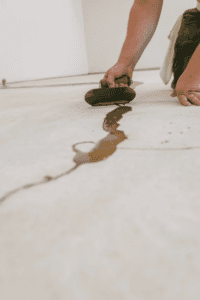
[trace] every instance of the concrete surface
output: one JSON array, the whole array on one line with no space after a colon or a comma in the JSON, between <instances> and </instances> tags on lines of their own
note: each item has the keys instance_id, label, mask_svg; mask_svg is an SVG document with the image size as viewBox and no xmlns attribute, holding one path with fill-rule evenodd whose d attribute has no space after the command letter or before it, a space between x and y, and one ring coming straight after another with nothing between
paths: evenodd
<instances>
[{"instance_id":1,"label":"concrete surface","mask_svg":"<svg viewBox=\"0 0 200 300\"><path fill-rule=\"evenodd\" d=\"M40 87L44 82L31 82L37 87L27 88L19 88L21 83L9 85L14 89L0 89L0 96L0 182L0 292L2 300L152 300L184 300L199 299L200 291L200 183L200 107L193 106L183 107L176 98L170 98L170 86L164 86L159 77L159 71L136 72L133 79L138 82L136 89L137 97L128 105L130 109L118 122L119 126L115 132L120 133L123 138L114 145L110 155L105 154L98 162L88 162L78 165L73 161L77 154L71 146L83 142L94 142L78 144L75 149L88 153L102 142L109 144L108 137L112 137L111 143L117 139L113 133L108 133L105 118L117 106L97 107L90 107L84 100L85 93L92 88L97 88L98 84L87 84L101 79L103 74L71 78L46 80L46 85L85 82L85 85L69 86Z\"/></svg>"}]
</instances>

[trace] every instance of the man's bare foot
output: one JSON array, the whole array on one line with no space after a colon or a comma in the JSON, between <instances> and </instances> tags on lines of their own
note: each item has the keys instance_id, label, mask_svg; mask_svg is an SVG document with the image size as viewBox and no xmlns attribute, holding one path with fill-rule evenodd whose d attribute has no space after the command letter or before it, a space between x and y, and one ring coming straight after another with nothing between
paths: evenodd
<instances>
[{"instance_id":1,"label":"man's bare foot","mask_svg":"<svg viewBox=\"0 0 200 300\"><path fill-rule=\"evenodd\" d=\"M173 97L178 97L179 100L181 104L185 106L190 106L188 105L193 104L199 106L200 106L200 79L199 75L196 71L192 74L186 69L182 74L178 80L175 89L171 95Z\"/></svg>"}]
</instances>

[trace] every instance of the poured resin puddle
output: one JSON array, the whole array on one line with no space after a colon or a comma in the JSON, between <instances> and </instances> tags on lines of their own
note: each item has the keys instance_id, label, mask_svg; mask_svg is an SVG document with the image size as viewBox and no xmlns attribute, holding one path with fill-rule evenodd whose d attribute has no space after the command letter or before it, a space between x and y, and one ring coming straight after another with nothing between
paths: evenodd
<instances>
[{"instance_id":1,"label":"poured resin puddle","mask_svg":"<svg viewBox=\"0 0 200 300\"><path fill-rule=\"evenodd\" d=\"M103 127L104 131L109 132L109 134L98 142L96 144L89 152L83 152L79 150L78 151L77 145L79 145L83 143L78 143L72 146L74 152L76 152L76 155L73 160L77 165L80 165L85 163L89 163L101 161L107 158L115 152L118 144L125 140L127 138L124 132L116 129L120 126L117 122L122 118L124 114L132 110L132 108L128 106L120 106L113 111L112 111L107 114L105 120L104 118ZM94 143L92 142L82 142L85 143Z\"/></svg>"}]
</instances>

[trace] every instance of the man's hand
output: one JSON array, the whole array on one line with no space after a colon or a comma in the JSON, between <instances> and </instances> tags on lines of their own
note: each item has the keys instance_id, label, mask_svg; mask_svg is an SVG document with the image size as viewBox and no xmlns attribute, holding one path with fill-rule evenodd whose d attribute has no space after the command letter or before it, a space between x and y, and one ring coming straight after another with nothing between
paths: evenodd
<instances>
[{"instance_id":1,"label":"man's hand","mask_svg":"<svg viewBox=\"0 0 200 300\"><path fill-rule=\"evenodd\" d=\"M128 85L123 83L117 84L115 84L115 79L116 79L124 75L126 75L132 80L133 69L131 67L127 67L125 64L118 62L111 68L107 71L104 77L101 81L102 85L106 85L106 84L110 87L108 88L121 87L128 87Z\"/></svg>"},{"instance_id":2,"label":"man's hand","mask_svg":"<svg viewBox=\"0 0 200 300\"><path fill-rule=\"evenodd\" d=\"M200 77L196 74L195 73L193 74L186 69L180 77L177 82L176 87L174 91L171 95L173 97L178 97L179 100L181 104L185 106L190 106L188 105L193 104L199 106L200 106Z\"/></svg>"},{"instance_id":3,"label":"man's hand","mask_svg":"<svg viewBox=\"0 0 200 300\"><path fill-rule=\"evenodd\" d=\"M177 96L180 102L185 106L191 105L190 104L190 103L195 105L200 106L200 44L196 49L191 58L185 70L179 78L177 82L175 90L172 94L171 96L173 97Z\"/></svg>"}]
</instances>

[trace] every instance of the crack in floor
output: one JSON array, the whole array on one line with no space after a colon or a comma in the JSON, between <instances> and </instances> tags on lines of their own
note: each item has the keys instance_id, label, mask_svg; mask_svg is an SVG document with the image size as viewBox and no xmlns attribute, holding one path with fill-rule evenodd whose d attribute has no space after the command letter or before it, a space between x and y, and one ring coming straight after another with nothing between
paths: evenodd
<instances>
[{"instance_id":1,"label":"crack in floor","mask_svg":"<svg viewBox=\"0 0 200 300\"><path fill-rule=\"evenodd\" d=\"M123 141L127 138L123 131L117 130L117 128L121 125L117 122L124 116L122 115L132 110L132 108L128 106L118 106L117 108L107 114L104 120L103 125L103 130L110 133L98 142L96 144L89 152L83 152L77 149L77 145L88 143L96 143L94 142L80 142L71 146L73 150L76 154L73 160L75 162L75 166L69 170L57 176L45 176L43 180L33 183L24 185L11 191L6 193L3 197L0 198L0 203L2 203L10 197L20 191L27 189L47 183L51 181L54 181L60 178L69 174L76 169L81 165L85 163L92 163L104 160L113 154L117 150L117 145Z\"/></svg>"},{"instance_id":2,"label":"crack in floor","mask_svg":"<svg viewBox=\"0 0 200 300\"><path fill-rule=\"evenodd\" d=\"M74 167L67 171L57 176L51 177L53 176L45 176L43 180L33 183L24 185L18 188L6 193L1 199L0 197L0 203L4 202L6 200L11 196L22 190L28 189L32 187L41 185L49 182L50 181L54 181L64 176L69 174L73 171L79 166L77 165L74 166Z\"/></svg>"},{"instance_id":3,"label":"crack in floor","mask_svg":"<svg viewBox=\"0 0 200 300\"><path fill-rule=\"evenodd\" d=\"M124 147L120 147L117 149L122 150L120 149L125 150L141 151L178 151L189 150L193 150L200 149L200 146L195 146L197 147L189 147L173 148L138 148Z\"/></svg>"}]
</instances>

